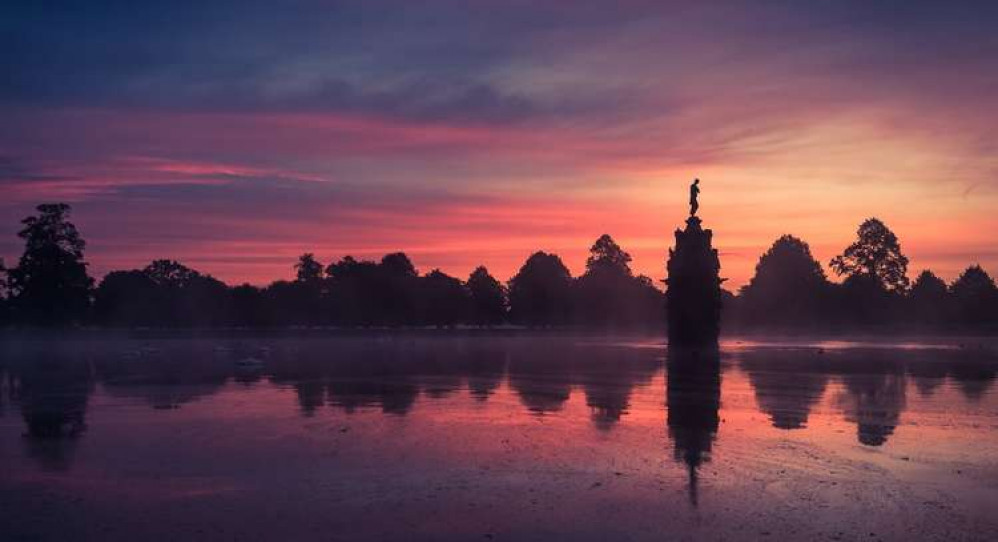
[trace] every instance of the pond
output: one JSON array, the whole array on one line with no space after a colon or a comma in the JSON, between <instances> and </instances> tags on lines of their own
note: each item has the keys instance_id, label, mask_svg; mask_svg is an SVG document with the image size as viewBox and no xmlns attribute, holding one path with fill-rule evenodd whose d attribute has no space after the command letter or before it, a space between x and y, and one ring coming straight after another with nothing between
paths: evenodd
<instances>
[{"instance_id":1,"label":"pond","mask_svg":"<svg viewBox=\"0 0 998 542\"><path fill-rule=\"evenodd\" d=\"M997 539L998 527L998 399L993 382L998 371L998 351L993 340L965 339L874 340L726 339L718 351L669 351L661 337L463 332L366 334L36 339L4 342L0 362L0 528L3 540L492 540L829 539L844 540Z\"/></svg>"}]
</instances>

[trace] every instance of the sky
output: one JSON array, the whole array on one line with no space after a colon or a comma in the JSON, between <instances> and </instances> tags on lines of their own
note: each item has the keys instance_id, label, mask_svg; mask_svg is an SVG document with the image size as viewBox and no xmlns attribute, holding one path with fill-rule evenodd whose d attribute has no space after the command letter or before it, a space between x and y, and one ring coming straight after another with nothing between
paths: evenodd
<instances>
[{"instance_id":1,"label":"sky","mask_svg":"<svg viewBox=\"0 0 998 542\"><path fill-rule=\"evenodd\" d=\"M912 278L927 267L949 281L974 262L998 276L998 2L838 1L667 2L659 1L291 1L221 0L137 2L9 0L0 7L0 255L12 266L20 254L19 221L42 202L66 201L86 242L92 274L142 267L155 258L171 258L233 284L291 278L296 256L311 251L325 264L347 255L375 259L388 252L406 251L422 273L436 268L463 278L480 263L506 281L536 249L559 253L575 276L583 271L588 246L606 232L633 256L633 271L661 280L668 249L688 213L688 184L701 178L700 216L714 234L728 288L735 289L750 279L760 254L786 232L806 240L823 266L853 240L862 220L878 216L899 236Z\"/></svg>"}]
</instances>

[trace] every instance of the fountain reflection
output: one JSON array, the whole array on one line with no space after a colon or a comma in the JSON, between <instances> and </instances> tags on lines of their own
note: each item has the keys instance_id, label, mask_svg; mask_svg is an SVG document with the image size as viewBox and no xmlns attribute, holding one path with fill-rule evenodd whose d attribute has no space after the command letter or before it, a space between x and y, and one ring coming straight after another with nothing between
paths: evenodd
<instances>
[{"instance_id":1,"label":"fountain reflection","mask_svg":"<svg viewBox=\"0 0 998 542\"><path fill-rule=\"evenodd\" d=\"M674 445L674 459L687 465L689 480L689 500L695 507L698 503L698 477L700 467L710 460L711 449L718 430L721 388L720 355L718 350L686 350L670 347L667 356L667 388L666 393L668 434Z\"/></svg>"}]
</instances>

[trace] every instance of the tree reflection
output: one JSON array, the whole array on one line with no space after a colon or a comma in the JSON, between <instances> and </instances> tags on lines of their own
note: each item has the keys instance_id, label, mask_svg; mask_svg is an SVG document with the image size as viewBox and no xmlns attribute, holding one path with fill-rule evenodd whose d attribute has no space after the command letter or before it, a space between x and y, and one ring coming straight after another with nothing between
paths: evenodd
<instances>
[{"instance_id":1,"label":"tree reflection","mask_svg":"<svg viewBox=\"0 0 998 542\"><path fill-rule=\"evenodd\" d=\"M906 405L906 383L903 362L889 353L863 351L850 354L835 363L836 372L841 373L846 394L841 400L846 420L857 424L857 435L860 443L870 446L882 446L892 434L899 423L900 415Z\"/></svg>"},{"instance_id":2,"label":"tree reflection","mask_svg":"<svg viewBox=\"0 0 998 542\"><path fill-rule=\"evenodd\" d=\"M702 464L710 460L711 447L718 430L721 386L720 359L718 350L693 351L670 348L667 355L668 373L666 396L668 434L674 445L674 459L685 464L689 475L689 499L695 507L698 503L698 471Z\"/></svg>"},{"instance_id":3,"label":"tree reflection","mask_svg":"<svg viewBox=\"0 0 998 542\"><path fill-rule=\"evenodd\" d=\"M962 354L960 359L952 364L950 374L967 400L977 402L982 398L995 379L998 368L992 360L986 359L983 351Z\"/></svg>"},{"instance_id":4,"label":"tree reflection","mask_svg":"<svg viewBox=\"0 0 998 542\"><path fill-rule=\"evenodd\" d=\"M580 351L585 357L584 368L578 372L585 393L587 405L590 409L591 420L597 429L607 431L613 428L628 411L630 407L630 397L635 386L649 381L655 372L661 365L661 354L657 349L637 348L626 346L609 346L596 348L590 347Z\"/></svg>"},{"instance_id":5,"label":"tree reflection","mask_svg":"<svg viewBox=\"0 0 998 542\"><path fill-rule=\"evenodd\" d=\"M770 417L773 427L788 430L804 428L812 408L822 397L829 378L827 370L821 362L821 357L814 349L769 349L767 350L750 350L741 354L741 368L746 371L760 409Z\"/></svg>"},{"instance_id":6,"label":"tree reflection","mask_svg":"<svg viewBox=\"0 0 998 542\"><path fill-rule=\"evenodd\" d=\"M28 454L40 463L45 470L64 470L69 468L79 438L86 429L86 413L89 396L93 391L93 375L89 364L80 352L43 348L17 358L11 366L10 395L19 406L26 428L25 434Z\"/></svg>"},{"instance_id":7,"label":"tree reflection","mask_svg":"<svg viewBox=\"0 0 998 542\"><path fill-rule=\"evenodd\" d=\"M571 375L572 351L566 351L566 343L554 341L541 341L540 344L517 344L510 350L509 379L510 386L518 395L522 404L532 413L539 416L560 410L571 395Z\"/></svg>"},{"instance_id":8,"label":"tree reflection","mask_svg":"<svg viewBox=\"0 0 998 542\"><path fill-rule=\"evenodd\" d=\"M211 343L202 341L157 341L154 347L150 344L140 345L130 344L116 352L105 351L99 357L97 367L108 395L119 397L143 399L155 409L164 410L176 409L187 403L215 394L222 388L234 371L233 364L227 360L216 357Z\"/></svg>"}]
</instances>

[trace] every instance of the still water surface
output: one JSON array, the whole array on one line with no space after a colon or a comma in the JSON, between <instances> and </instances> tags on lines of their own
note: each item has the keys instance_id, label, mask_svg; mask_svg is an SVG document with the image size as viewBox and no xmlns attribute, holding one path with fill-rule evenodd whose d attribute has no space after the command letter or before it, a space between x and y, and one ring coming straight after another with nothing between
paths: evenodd
<instances>
[{"instance_id":1,"label":"still water surface","mask_svg":"<svg viewBox=\"0 0 998 542\"><path fill-rule=\"evenodd\" d=\"M428 334L309 337L110 339L7 342L0 360L0 537L5 540L481 540L824 539L833 540L998 540L998 352L993 341L725 341L719 353L669 352L660 338L626 338Z\"/></svg>"}]
</instances>

